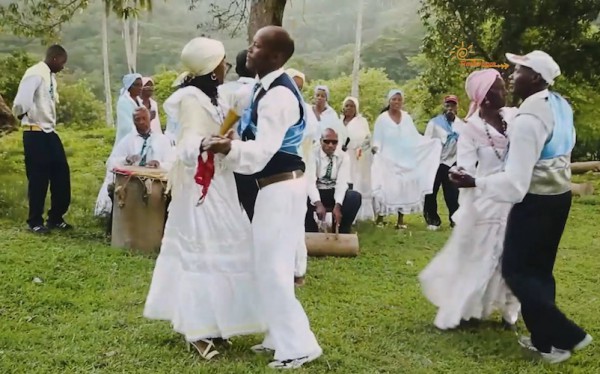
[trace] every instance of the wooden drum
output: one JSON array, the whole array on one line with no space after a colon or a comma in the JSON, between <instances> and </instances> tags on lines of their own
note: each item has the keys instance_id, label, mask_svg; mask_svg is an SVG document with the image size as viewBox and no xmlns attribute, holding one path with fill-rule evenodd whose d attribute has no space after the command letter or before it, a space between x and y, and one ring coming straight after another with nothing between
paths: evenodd
<instances>
[{"instance_id":1,"label":"wooden drum","mask_svg":"<svg viewBox=\"0 0 600 374\"><path fill-rule=\"evenodd\" d=\"M126 248L145 254L155 254L159 252L163 235L166 220L168 197L165 193L167 181L167 170L135 166L123 166L112 170L116 177L115 182L113 205L112 236L111 243L112 247Z\"/></svg>"}]
</instances>

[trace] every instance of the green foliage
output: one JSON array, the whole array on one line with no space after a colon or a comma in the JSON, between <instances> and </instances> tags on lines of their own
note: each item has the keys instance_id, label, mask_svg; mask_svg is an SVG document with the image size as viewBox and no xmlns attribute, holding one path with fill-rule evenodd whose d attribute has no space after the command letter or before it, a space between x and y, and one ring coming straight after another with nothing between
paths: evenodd
<instances>
[{"instance_id":1,"label":"green foliage","mask_svg":"<svg viewBox=\"0 0 600 374\"><path fill-rule=\"evenodd\" d=\"M154 81L155 86L154 94L154 98L157 102L159 106L159 112L162 125L167 123L166 113L163 111L162 105L167 99L176 89L176 87L171 86L179 74L175 71L167 70L163 68L163 70L157 74L152 77Z\"/></svg>"},{"instance_id":2,"label":"green foliage","mask_svg":"<svg viewBox=\"0 0 600 374\"><path fill-rule=\"evenodd\" d=\"M21 79L26 70L35 63L35 60L25 52L17 50L11 54L1 59L0 60L0 94L4 99L7 105L11 107L18 90Z\"/></svg>"},{"instance_id":3,"label":"green foliage","mask_svg":"<svg viewBox=\"0 0 600 374\"><path fill-rule=\"evenodd\" d=\"M398 84L393 81L388 77L383 69L361 69L359 79L359 97L360 111L369 121L372 124L379 114L381 109L385 106L385 98L389 90L393 88L398 88ZM331 80L321 80L313 81L304 87L304 97L308 103L313 103L314 86L318 85L327 85L330 91L330 96L329 103L336 111L341 112L344 98L350 95L352 82L352 76L343 75L342 76Z\"/></svg>"},{"instance_id":4,"label":"green foliage","mask_svg":"<svg viewBox=\"0 0 600 374\"><path fill-rule=\"evenodd\" d=\"M90 86L84 78L74 83L58 84L58 89L60 102L57 106L57 121L71 126L88 127L96 126L104 120L104 105L95 96L91 90Z\"/></svg>"},{"instance_id":5,"label":"green foliage","mask_svg":"<svg viewBox=\"0 0 600 374\"><path fill-rule=\"evenodd\" d=\"M0 28L10 30L13 34L31 37L40 37L47 42L56 40L57 34L63 24L69 21L77 11L87 8L90 0L54 0L36 1L28 0L26 1L12 1L6 5L0 5Z\"/></svg>"}]
</instances>

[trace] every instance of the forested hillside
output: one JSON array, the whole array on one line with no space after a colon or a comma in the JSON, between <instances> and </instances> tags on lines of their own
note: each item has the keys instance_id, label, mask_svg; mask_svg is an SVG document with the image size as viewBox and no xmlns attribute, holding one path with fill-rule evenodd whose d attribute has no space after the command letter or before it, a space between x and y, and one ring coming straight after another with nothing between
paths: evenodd
<instances>
[{"instance_id":1,"label":"forested hillside","mask_svg":"<svg viewBox=\"0 0 600 374\"><path fill-rule=\"evenodd\" d=\"M288 2L283 23L296 40L297 51L292 64L304 70L310 79L320 78L329 79L351 71L356 17L356 2L341 0L296 0ZM154 1L152 13L140 13L140 46L138 50L138 71L149 76L163 68L176 69L181 48L191 38L197 35L206 34L223 40L228 51L229 61L233 61L237 52L246 46L246 30L243 25L238 35L232 37L229 31L217 31L207 25L212 22L205 1L193 10L189 9L190 0L170 0L166 1ZM365 0L363 24L363 63L369 67L384 67L391 78L395 80L409 79L416 74L408 67L406 58L418 52L424 31L417 14L419 0ZM78 77L85 77L91 84L96 95L102 98L102 58L101 21L104 10L103 4L97 0L84 12L76 16L73 21L65 25L61 34L61 41L69 51L69 69ZM109 42L111 79L117 90L120 77L127 71L121 21L114 14L109 17ZM0 33L0 54L6 54L20 48L39 55L43 50L40 40L29 40Z\"/></svg>"}]
</instances>

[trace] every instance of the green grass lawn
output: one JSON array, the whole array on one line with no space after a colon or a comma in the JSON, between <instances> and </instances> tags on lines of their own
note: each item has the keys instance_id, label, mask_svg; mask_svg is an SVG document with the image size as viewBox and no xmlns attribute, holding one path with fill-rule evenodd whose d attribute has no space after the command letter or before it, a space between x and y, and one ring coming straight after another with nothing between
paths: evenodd
<instances>
[{"instance_id":1,"label":"green grass lawn","mask_svg":"<svg viewBox=\"0 0 600 374\"><path fill-rule=\"evenodd\" d=\"M234 339L234 347L209 364L185 348L182 337L172 331L168 323L145 320L141 315L154 264L153 260L110 247L104 236L102 223L92 217L95 199L104 175L103 164L112 144L111 130L79 131L60 129L71 166L74 199L67 218L77 229L68 233L54 233L46 237L35 236L26 230L26 180L23 171L21 133L0 139L0 373L264 373L269 359L250 353L249 347L261 341L259 336ZM432 326L435 309L421 295L417 274L443 245L449 233L447 228L438 232L427 232L421 216L408 216L409 231L401 232L388 228L378 229L369 224L360 226L361 255L353 259L310 259L306 286L298 291L298 296L308 314L314 331L324 350L322 358L300 370L308 373L600 373L600 344L596 343L564 364L549 366L528 358L517 345L515 334L500 330L498 315L481 327L441 333ZM600 258L600 197L576 198L556 265L559 306L571 317L600 340Z\"/></svg>"}]
</instances>

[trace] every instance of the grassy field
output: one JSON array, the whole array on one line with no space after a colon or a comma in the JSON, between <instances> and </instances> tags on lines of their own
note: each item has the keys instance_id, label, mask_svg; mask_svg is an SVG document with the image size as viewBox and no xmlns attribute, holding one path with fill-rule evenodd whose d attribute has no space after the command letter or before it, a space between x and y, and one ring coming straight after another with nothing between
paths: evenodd
<instances>
[{"instance_id":1,"label":"grassy field","mask_svg":"<svg viewBox=\"0 0 600 374\"><path fill-rule=\"evenodd\" d=\"M234 347L210 364L186 350L181 337L172 332L168 323L144 320L142 311L154 264L153 260L110 247L103 233L102 223L92 217L94 202L104 174L103 163L112 144L111 130L77 131L60 129L72 171L73 201L67 220L77 227L70 233L53 233L47 237L37 237L28 232L24 223L27 209L20 132L0 140L0 360L0 373L264 373L269 359L249 352L250 345L260 342L260 337L235 338ZM541 364L524 355L517 345L514 333L501 330L498 316L479 327L450 332L439 332L431 325L435 310L420 293L417 274L442 246L449 233L447 228L438 232L426 232L421 216L408 216L409 231L398 232L390 228L376 229L370 223L360 226L361 255L354 259L310 259L306 286L297 293L308 314L313 328L324 350L323 357L298 372L307 373L600 373L600 344L596 343L558 367ZM600 197L576 198L556 265L559 304L565 312L600 339L600 302L598 290L600 285L600 231L597 223L600 216Z\"/></svg>"}]
</instances>

